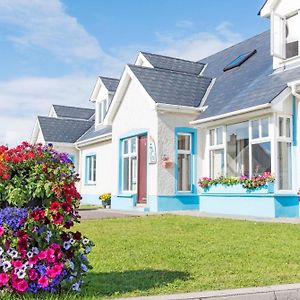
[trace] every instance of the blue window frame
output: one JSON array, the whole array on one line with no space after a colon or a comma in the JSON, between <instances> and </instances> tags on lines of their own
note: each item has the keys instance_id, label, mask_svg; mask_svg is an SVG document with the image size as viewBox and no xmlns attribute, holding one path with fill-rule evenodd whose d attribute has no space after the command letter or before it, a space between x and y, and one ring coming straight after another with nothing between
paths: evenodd
<instances>
[{"instance_id":1,"label":"blue window frame","mask_svg":"<svg viewBox=\"0 0 300 300\"><path fill-rule=\"evenodd\" d=\"M197 146L196 137L197 129L189 128L176 128L175 131L175 185L175 189L176 193L196 193L196 144Z\"/></svg>"},{"instance_id":2,"label":"blue window frame","mask_svg":"<svg viewBox=\"0 0 300 300\"><path fill-rule=\"evenodd\" d=\"M88 184L96 184L96 154L91 154L93 155L87 155L85 159L85 183Z\"/></svg>"}]
</instances>

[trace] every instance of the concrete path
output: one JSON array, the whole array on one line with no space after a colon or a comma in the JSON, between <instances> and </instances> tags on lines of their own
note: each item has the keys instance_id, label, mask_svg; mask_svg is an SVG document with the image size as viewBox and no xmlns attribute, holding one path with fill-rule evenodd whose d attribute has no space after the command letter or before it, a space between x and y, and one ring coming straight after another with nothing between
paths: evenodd
<instances>
[{"instance_id":1,"label":"concrete path","mask_svg":"<svg viewBox=\"0 0 300 300\"><path fill-rule=\"evenodd\" d=\"M117 218L132 217L145 216L149 214L150 213L142 212L125 211L106 209L93 209L88 210L80 210L79 213L82 219L82 220L101 219Z\"/></svg>"},{"instance_id":2,"label":"concrete path","mask_svg":"<svg viewBox=\"0 0 300 300\"><path fill-rule=\"evenodd\" d=\"M179 300L183 299L196 300L300 300L300 284L291 284L287 285L280 285L263 287L253 288L232 289L230 290L214 291L178 294L157 296L142 297L120 298L117 299L122 300L135 299L144 300Z\"/></svg>"}]
</instances>

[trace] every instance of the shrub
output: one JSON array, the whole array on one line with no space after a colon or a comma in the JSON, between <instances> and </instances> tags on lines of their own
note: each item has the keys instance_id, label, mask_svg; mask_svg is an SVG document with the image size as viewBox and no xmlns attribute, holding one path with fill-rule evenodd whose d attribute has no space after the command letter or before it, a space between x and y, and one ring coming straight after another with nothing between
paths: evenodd
<instances>
[{"instance_id":1,"label":"shrub","mask_svg":"<svg viewBox=\"0 0 300 300\"><path fill-rule=\"evenodd\" d=\"M78 291L83 281L84 276L90 266L86 256L94 244L79 232L73 232L69 229L80 219L78 211L80 196L76 189L75 184L79 179L72 163L67 154L56 152L52 146L32 145L25 142L15 148L9 149L4 146L0 146L0 203L2 207L0 214L0 289L21 293L30 292L35 293L41 291L57 292L62 289L70 289Z\"/></svg>"}]
</instances>

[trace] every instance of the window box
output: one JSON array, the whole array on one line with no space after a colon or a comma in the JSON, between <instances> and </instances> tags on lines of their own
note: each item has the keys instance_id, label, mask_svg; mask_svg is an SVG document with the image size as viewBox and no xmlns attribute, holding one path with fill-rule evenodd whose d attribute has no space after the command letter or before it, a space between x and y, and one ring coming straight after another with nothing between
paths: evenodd
<instances>
[{"instance_id":1,"label":"window box","mask_svg":"<svg viewBox=\"0 0 300 300\"><path fill-rule=\"evenodd\" d=\"M274 192L274 183L272 182L268 182L267 184L259 188L255 189L246 189L241 185L243 184L227 185L221 184L213 185L207 188L202 189L202 194L273 194Z\"/></svg>"}]
</instances>

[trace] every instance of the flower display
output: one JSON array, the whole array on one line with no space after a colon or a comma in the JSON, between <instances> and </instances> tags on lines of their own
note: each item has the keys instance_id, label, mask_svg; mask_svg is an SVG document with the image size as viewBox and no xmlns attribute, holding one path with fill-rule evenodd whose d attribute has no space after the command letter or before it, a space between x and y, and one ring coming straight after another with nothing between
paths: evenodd
<instances>
[{"instance_id":1,"label":"flower display","mask_svg":"<svg viewBox=\"0 0 300 300\"><path fill-rule=\"evenodd\" d=\"M199 179L198 183L201 188L206 189L210 187L211 186L220 184L229 186L234 185L241 184L244 188L248 190L252 190L260 188L264 186L269 182L274 182L275 180L274 176L269 172L266 172L261 175L258 175L250 178L245 176L237 177L221 177L214 179L208 177L204 177Z\"/></svg>"},{"instance_id":2,"label":"flower display","mask_svg":"<svg viewBox=\"0 0 300 300\"><path fill-rule=\"evenodd\" d=\"M101 194L99 198L102 202L102 205L110 205L111 203L111 193L103 193L105 194Z\"/></svg>"},{"instance_id":3,"label":"flower display","mask_svg":"<svg viewBox=\"0 0 300 300\"><path fill-rule=\"evenodd\" d=\"M0 248L0 290L19 293L57 292L63 289L79 291L86 273L91 267L88 261L87 256L94 244L79 232L69 230L72 226L80 221L78 210L81 197L77 191L75 184L79 179L72 162L66 154L55 151L52 146L33 145L24 143L12 149L0 145L0 208Z\"/></svg>"}]
</instances>

